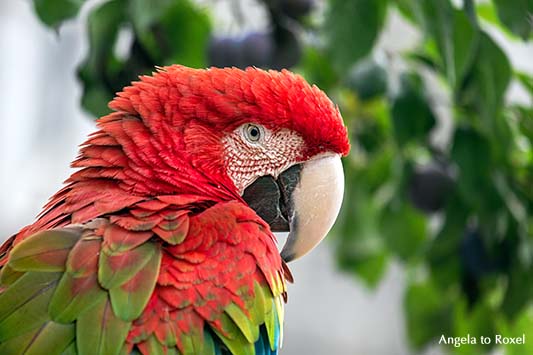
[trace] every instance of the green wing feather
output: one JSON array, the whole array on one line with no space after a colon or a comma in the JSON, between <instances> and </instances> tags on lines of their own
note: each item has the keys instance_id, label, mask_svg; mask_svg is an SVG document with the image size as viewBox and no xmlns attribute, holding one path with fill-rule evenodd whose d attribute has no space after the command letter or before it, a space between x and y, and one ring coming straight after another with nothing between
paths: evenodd
<instances>
[{"instance_id":1,"label":"green wing feather","mask_svg":"<svg viewBox=\"0 0 533 355\"><path fill-rule=\"evenodd\" d=\"M65 267L65 263L69 252L80 237L80 228L65 228L65 229L50 231L45 231L34 234L21 243L14 247L9 258L9 265L14 269L18 271L28 271L32 270L44 272L47 271L64 271Z\"/></svg>"},{"instance_id":2,"label":"green wing feather","mask_svg":"<svg viewBox=\"0 0 533 355\"><path fill-rule=\"evenodd\" d=\"M149 240L143 235L145 242L136 248L121 247L115 243L115 251L107 248L102 238L91 228L76 227L59 229L36 233L15 246L11 252L8 263L1 269L0 308L0 354L31 354L68 355L73 354L108 355L119 354L123 347L133 319L139 317L155 287L162 254L158 244Z\"/></svg>"},{"instance_id":3,"label":"green wing feather","mask_svg":"<svg viewBox=\"0 0 533 355\"><path fill-rule=\"evenodd\" d=\"M118 354L124 343L132 322L127 322L116 316L112 310L110 300L106 297L100 301L77 319L76 326L77 349L80 355L99 355Z\"/></svg>"},{"instance_id":4,"label":"green wing feather","mask_svg":"<svg viewBox=\"0 0 533 355\"><path fill-rule=\"evenodd\" d=\"M115 252L110 248L104 245L100 253L98 275L99 282L105 289L111 289L123 284L132 278L139 270L143 268L156 252L156 247L154 243L145 243L133 249L122 252Z\"/></svg>"},{"instance_id":5,"label":"green wing feather","mask_svg":"<svg viewBox=\"0 0 533 355\"><path fill-rule=\"evenodd\" d=\"M155 244L148 244L151 250L146 250L146 253L150 256L147 262L127 281L123 284L110 289L110 293L113 309L117 315L123 319L131 321L139 317L147 304L152 293L155 287L160 267L162 254Z\"/></svg>"}]
</instances>

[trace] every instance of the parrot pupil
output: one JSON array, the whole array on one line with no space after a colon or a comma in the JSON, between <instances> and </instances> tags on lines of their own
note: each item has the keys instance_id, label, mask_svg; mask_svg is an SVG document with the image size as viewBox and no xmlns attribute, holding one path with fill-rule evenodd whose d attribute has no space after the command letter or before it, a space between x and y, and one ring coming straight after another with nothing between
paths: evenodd
<instances>
[{"instance_id":1,"label":"parrot pupil","mask_svg":"<svg viewBox=\"0 0 533 355\"><path fill-rule=\"evenodd\" d=\"M261 131L259 127L258 127L254 125L250 124L245 127L245 133L248 140L252 142L255 142L259 141L261 135Z\"/></svg>"}]
</instances>

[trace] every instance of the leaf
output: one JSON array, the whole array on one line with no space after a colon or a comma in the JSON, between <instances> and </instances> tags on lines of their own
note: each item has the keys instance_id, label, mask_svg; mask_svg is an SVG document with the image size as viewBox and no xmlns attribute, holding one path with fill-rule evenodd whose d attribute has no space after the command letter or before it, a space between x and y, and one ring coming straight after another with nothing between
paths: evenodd
<instances>
[{"instance_id":1,"label":"leaf","mask_svg":"<svg viewBox=\"0 0 533 355\"><path fill-rule=\"evenodd\" d=\"M525 40L527 40L531 35L533 31L532 17L533 11L533 0L516 0L512 1L506 0L493 0L496 7L498 16L500 20L511 32Z\"/></svg>"},{"instance_id":2,"label":"leaf","mask_svg":"<svg viewBox=\"0 0 533 355\"><path fill-rule=\"evenodd\" d=\"M400 257L404 261L409 261L412 257L421 256L422 248L427 239L428 231L426 219L422 214L407 204L403 204L399 206L392 205L383 212L381 219L381 230L386 244L389 249L393 253Z\"/></svg>"},{"instance_id":3,"label":"leaf","mask_svg":"<svg viewBox=\"0 0 533 355\"><path fill-rule=\"evenodd\" d=\"M338 82L338 77L333 68L332 64L320 49L308 46L304 50L304 54L300 66L303 71L303 75L310 84L314 84L326 92L334 86Z\"/></svg>"},{"instance_id":4,"label":"leaf","mask_svg":"<svg viewBox=\"0 0 533 355\"><path fill-rule=\"evenodd\" d=\"M424 96L424 90L421 78L417 74L411 73L402 75L400 84L401 84L400 90L396 97L393 99L391 113L395 137L400 146L404 145L410 141L416 140L425 139L435 124L436 120L432 111Z\"/></svg>"},{"instance_id":5,"label":"leaf","mask_svg":"<svg viewBox=\"0 0 533 355\"><path fill-rule=\"evenodd\" d=\"M78 73L83 85L83 89L82 106L93 114L98 117L108 113L107 103L112 99L114 92L121 89L128 81L121 81L114 83L111 81L110 70L111 65L116 62L113 51L118 32L121 25L125 19L124 10L124 1L120 0L111 0L103 4L97 8L89 15L88 22L89 44L89 51L88 55L78 69Z\"/></svg>"},{"instance_id":6,"label":"leaf","mask_svg":"<svg viewBox=\"0 0 533 355\"><path fill-rule=\"evenodd\" d=\"M160 269L162 254L161 248L157 248L151 257L139 271L128 281L123 285L110 289L111 302L115 313L124 320L131 321L139 317L147 304L155 288Z\"/></svg>"},{"instance_id":7,"label":"leaf","mask_svg":"<svg viewBox=\"0 0 533 355\"><path fill-rule=\"evenodd\" d=\"M476 344L464 344L458 349L457 353L466 355L482 353L490 349L490 346L480 343L479 337L484 336L494 340L494 335L498 333L495 327L495 316L492 310L487 305L480 303L476 305L473 309L467 309L465 303L460 302L455 306L454 319L454 335L460 337L469 334L477 339Z\"/></svg>"},{"instance_id":8,"label":"leaf","mask_svg":"<svg viewBox=\"0 0 533 355\"><path fill-rule=\"evenodd\" d=\"M417 2L409 1L411 7L411 11L416 11L418 22L425 30L430 42L426 44L426 50L427 52L420 57L433 59L438 63L437 68L440 68L448 81L453 88L460 85L471 67L477 51L479 32L475 25L467 16L466 11L454 9L448 0L431 1ZM427 51L432 45L436 46L436 55L431 55L431 51Z\"/></svg>"},{"instance_id":9,"label":"leaf","mask_svg":"<svg viewBox=\"0 0 533 355\"><path fill-rule=\"evenodd\" d=\"M357 63L357 65L350 71L347 81L347 87L355 91L361 100L369 100L385 94L387 90L387 73L381 65L371 58L368 58Z\"/></svg>"},{"instance_id":10,"label":"leaf","mask_svg":"<svg viewBox=\"0 0 533 355\"><path fill-rule=\"evenodd\" d=\"M518 260L513 260L513 261L508 278L507 286L505 291L503 301L501 305L501 310L503 313L509 320L514 321L521 313L533 296L533 272L530 267L526 267Z\"/></svg>"},{"instance_id":11,"label":"leaf","mask_svg":"<svg viewBox=\"0 0 533 355\"><path fill-rule=\"evenodd\" d=\"M452 39L453 49L453 54L446 54L448 61L447 65L451 66L448 70L453 72L453 78L449 78L451 84L455 87L461 84L474 65L479 44L479 33L470 20L465 12L460 10L453 10L453 35ZM453 58L453 63L450 62Z\"/></svg>"},{"instance_id":12,"label":"leaf","mask_svg":"<svg viewBox=\"0 0 533 355\"><path fill-rule=\"evenodd\" d=\"M409 21L414 25L423 27L425 22L422 6L422 2L418 1L410 0L396 0L395 3L402 16Z\"/></svg>"},{"instance_id":13,"label":"leaf","mask_svg":"<svg viewBox=\"0 0 533 355\"><path fill-rule=\"evenodd\" d=\"M423 24L427 34L431 36L435 42L439 53L442 67L445 68L445 74L448 80L454 85L455 79L453 41L453 32L454 28L452 27L453 17L453 8L448 0L435 0L433 1L425 1L421 2L420 10L423 12Z\"/></svg>"},{"instance_id":14,"label":"leaf","mask_svg":"<svg viewBox=\"0 0 533 355\"><path fill-rule=\"evenodd\" d=\"M465 79L460 88L455 93L458 104L463 107L467 108L475 114L483 119L483 123L489 130L496 130L496 122L500 117L501 108L503 104L504 96L511 78L511 71L509 61L502 49L485 33L481 33L479 40L479 48L477 52L470 71L466 74Z\"/></svg>"},{"instance_id":15,"label":"leaf","mask_svg":"<svg viewBox=\"0 0 533 355\"><path fill-rule=\"evenodd\" d=\"M440 287L445 287L452 284L460 279L461 268L458 257L460 250L460 245L465 229L469 211L468 208L455 191L450 198L443 216L444 220L443 225L434 238L430 243L426 256L427 261L430 265L432 278L436 285Z\"/></svg>"},{"instance_id":16,"label":"leaf","mask_svg":"<svg viewBox=\"0 0 533 355\"><path fill-rule=\"evenodd\" d=\"M336 66L338 72L345 72L349 67L360 59L364 57L371 51L384 23L387 7L387 0L354 0L350 1L340 0L333 0L329 2L329 8L326 15L324 30L328 47L328 53L331 60Z\"/></svg>"},{"instance_id":17,"label":"leaf","mask_svg":"<svg viewBox=\"0 0 533 355\"><path fill-rule=\"evenodd\" d=\"M346 173L346 201L344 205L335 227L336 243L336 254L338 267L342 270L354 273L363 280L368 287L376 287L383 275L387 264L388 255L384 247L382 239L379 238L378 222L379 210L374 202L362 188L356 188L354 184L348 183L352 180L350 172L347 168Z\"/></svg>"},{"instance_id":18,"label":"leaf","mask_svg":"<svg viewBox=\"0 0 533 355\"><path fill-rule=\"evenodd\" d=\"M491 145L487 138L471 128L458 128L454 135L451 155L459 169L458 180L457 182L459 190L469 204L475 208L480 208L483 204L486 197L494 196L493 189L487 177L490 176L492 163L491 154Z\"/></svg>"},{"instance_id":19,"label":"leaf","mask_svg":"<svg viewBox=\"0 0 533 355\"><path fill-rule=\"evenodd\" d=\"M452 308L451 300L448 298L430 282L418 283L409 285L406 292L405 301L405 310L408 332L410 341L416 348L420 348L443 334L451 334L452 316L451 312Z\"/></svg>"},{"instance_id":20,"label":"leaf","mask_svg":"<svg viewBox=\"0 0 533 355\"><path fill-rule=\"evenodd\" d=\"M85 1L83 0L33 0L35 11L42 22L50 27L57 27L64 21L76 16L79 10Z\"/></svg>"},{"instance_id":21,"label":"leaf","mask_svg":"<svg viewBox=\"0 0 533 355\"><path fill-rule=\"evenodd\" d=\"M516 73L516 75L521 84L526 88L529 93L529 94L533 96L533 78L532 76L525 73Z\"/></svg>"},{"instance_id":22,"label":"leaf","mask_svg":"<svg viewBox=\"0 0 533 355\"><path fill-rule=\"evenodd\" d=\"M533 343L529 340L530 334L533 334L533 308L530 306L518 315L518 319L510 324L504 324L499 327L502 336L517 338L525 334L525 344L509 344L504 346L506 355L516 355L529 354L533 353Z\"/></svg>"},{"instance_id":23,"label":"leaf","mask_svg":"<svg viewBox=\"0 0 533 355\"><path fill-rule=\"evenodd\" d=\"M107 297L101 300L92 308L88 311L83 313L78 319L76 325L76 336L79 355L111 355L118 354L124 343L132 322L126 322L122 320L113 313L110 301Z\"/></svg>"},{"instance_id":24,"label":"leaf","mask_svg":"<svg viewBox=\"0 0 533 355\"><path fill-rule=\"evenodd\" d=\"M153 62L159 65L168 65L176 63L198 68L206 66L206 50L211 26L209 18L206 13L193 3L187 0L177 1L159 0L148 3L143 0L132 0L129 5L131 20L136 34L142 46Z\"/></svg>"}]
</instances>

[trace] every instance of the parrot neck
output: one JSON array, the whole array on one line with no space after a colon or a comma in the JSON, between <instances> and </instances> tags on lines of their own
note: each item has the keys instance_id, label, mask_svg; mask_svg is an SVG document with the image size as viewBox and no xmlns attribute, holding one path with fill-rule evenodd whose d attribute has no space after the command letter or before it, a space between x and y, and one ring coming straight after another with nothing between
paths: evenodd
<instances>
[{"instance_id":1,"label":"parrot neck","mask_svg":"<svg viewBox=\"0 0 533 355\"><path fill-rule=\"evenodd\" d=\"M72 167L81 168L67 180L74 187L79 182L106 180L127 193L138 196L151 197L161 195L190 194L199 195L222 201L240 199L239 195L229 179L215 168L199 166L194 157L186 155L184 138L179 139L181 135L162 125L154 132L152 127L147 127L143 121L137 117L121 113L113 113L100 119L97 124L101 129L91 135L81 148L78 158L72 163Z\"/></svg>"}]
</instances>

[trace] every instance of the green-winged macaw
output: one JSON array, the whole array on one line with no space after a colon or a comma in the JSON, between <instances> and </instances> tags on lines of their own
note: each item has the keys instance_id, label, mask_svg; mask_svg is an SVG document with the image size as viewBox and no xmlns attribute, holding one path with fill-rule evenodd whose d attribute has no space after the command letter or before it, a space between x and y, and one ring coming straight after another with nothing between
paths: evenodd
<instances>
[{"instance_id":1,"label":"green-winged macaw","mask_svg":"<svg viewBox=\"0 0 533 355\"><path fill-rule=\"evenodd\" d=\"M256 355L277 354L281 342L286 284L292 278L285 263L300 257L316 246L329 231L340 209L344 186L341 158L349 152L347 132L339 112L323 92L289 71L240 70L235 68L198 70L176 65L163 68L124 89L109 105L114 112L97 120L98 130L89 136L72 166L78 169L44 207L37 220L6 241L0 249L0 354L145 354ZM290 232L281 253L276 248L275 231Z\"/></svg>"}]
</instances>

